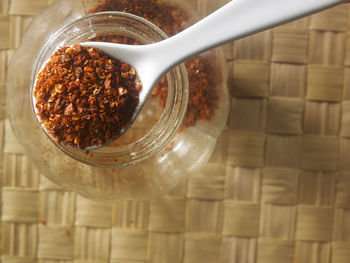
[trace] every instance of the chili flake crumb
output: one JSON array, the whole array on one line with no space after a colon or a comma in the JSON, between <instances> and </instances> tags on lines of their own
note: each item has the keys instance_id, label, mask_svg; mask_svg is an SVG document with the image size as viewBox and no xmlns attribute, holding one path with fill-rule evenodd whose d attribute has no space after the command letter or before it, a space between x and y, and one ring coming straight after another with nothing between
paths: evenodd
<instances>
[{"instance_id":1,"label":"chili flake crumb","mask_svg":"<svg viewBox=\"0 0 350 263\"><path fill-rule=\"evenodd\" d=\"M63 47L56 51L38 75L34 91L36 102L37 115L48 133L61 144L82 149L92 146L104 144L117 138L121 130L129 124L133 113L139 102L139 93L143 87L136 73L135 69L129 65L111 58L99 50L91 47L84 47L79 44L75 44L71 47Z\"/></svg>"}]
</instances>

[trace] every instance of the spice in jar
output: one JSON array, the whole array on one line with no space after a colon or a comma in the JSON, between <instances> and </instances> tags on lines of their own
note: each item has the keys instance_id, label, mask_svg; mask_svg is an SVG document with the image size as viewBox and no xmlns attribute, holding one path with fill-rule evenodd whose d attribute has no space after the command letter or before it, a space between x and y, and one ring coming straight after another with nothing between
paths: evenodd
<instances>
[{"instance_id":1,"label":"spice in jar","mask_svg":"<svg viewBox=\"0 0 350 263\"><path fill-rule=\"evenodd\" d=\"M218 106L221 80L221 74L218 68L214 51L210 51L202 55L197 56L187 61L185 64L188 74L189 82L189 98L187 110L182 125L181 130L187 127L195 126L198 121L211 121L215 115L215 112ZM188 27L196 21L192 20L191 15L188 11L175 2L160 0L104 0L96 7L88 12L91 13L106 11L118 11L131 13L142 17L156 25L161 29L169 36L173 36ZM164 77L152 92L152 97L158 97L160 105L165 106L167 97L167 83ZM117 35L106 36L98 37L92 40L118 43L137 44L133 40Z\"/></svg>"},{"instance_id":2,"label":"spice in jar","mask_svg":"<svg viewBox=\"0 0 350 263\"><path fill-rule=\"evenodd\" d=\"M33 93L36 101L35 106L40 121L47 132L61 144L82 149L105 144L117 138L120 134L121 130L127 127L130 122L135 109L139 102L139 93L143 87L133 67L110 57L98 49L90 47L84 47L79 44L75 44L71 47L62 47L53 54L48 62L42 69L38 75Z\"/></svg>"}]
</instances>

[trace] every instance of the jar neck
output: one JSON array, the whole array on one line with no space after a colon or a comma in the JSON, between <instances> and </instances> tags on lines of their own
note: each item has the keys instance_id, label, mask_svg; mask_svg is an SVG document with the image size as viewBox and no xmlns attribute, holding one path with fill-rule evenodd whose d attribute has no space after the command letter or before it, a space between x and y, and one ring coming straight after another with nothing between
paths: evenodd
<instances>
[{"instance_id":1,"label":"jar neck","mask_svg":"<svg viewBox=\"0 0 350 263\"><path fill-rule=\"evenodd\" d=\"M188 84L187 73L184 65L180 65L171 70L167 75L167 98L165 106L161 114L158 119L147 132L137 140L131 143L119 146L105 147L88 152L63 146L51 141L58 147L71 157L77 160L87 164L99 166L124 166L131 165L149 158L153 156L166 146L174 137L181 123L186 111L188 96ZM140 17L131 14L120 12L103 12L91 14L78 19L63 27L50 37L39 56L36 62L35 70L33 73L32 88L35 80L35 77L43 64L59 46L70 46L78 42L84 42L89 40L94 37L113 35L118 35L134 39L143 44L148 44L163 40L167 37L163 31L148 21Z\"/></svg>"}]
</instances>

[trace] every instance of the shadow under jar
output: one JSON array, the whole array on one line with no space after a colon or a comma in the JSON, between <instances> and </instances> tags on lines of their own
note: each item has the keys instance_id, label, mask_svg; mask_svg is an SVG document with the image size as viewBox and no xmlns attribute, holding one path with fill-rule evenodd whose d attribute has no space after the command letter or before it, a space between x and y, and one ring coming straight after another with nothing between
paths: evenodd
<instances>
[{"instance_id":1,"label":"shadow under jar","mask_svg":"<svg viewBox=\"0 0 350 263\"><path fill-rule=\"evenodd\" d=\"M29 54L30 42L26 43L32 34L30 28L21 45L10 63L8 81L9 113L12 126L15 134L41 172L51 180L66 188L92 199L106 201L121 198L148 198L155 197L167 192L184 179L188 174L201 168L210 157L216 142L226 123L229 105L227 88L225 84L226 72L221 51L212 51L204 56L215 72L217 81L214 86L207 85L207 94L216 93L215 107L209 118L196 118L196 111L188 112L191 102L191 79L195 66L187 63L173 69L160 83L135 122L127 132L113 143L97 150L87 151L65 147L50 138L42 129L35 115L32 95L35 78L43 65L58 47L69 46L77 42L99 40L137 44L144 44L156 42L166 38L166 34L153 24L137 16L121 12L91 9L91 2L82 1L80 5L72 2L70 9L68 23L60 26L46 28L49 34L46 38L39 34L35 37L43 39L41 45ZM68 1L61 1L45 13L52 13L50 19L62 16L69 5ZM35 20L31 28L47 17L44 13ZM102 5L100 0L97 4Z\"/></svg>"}]
</instances>

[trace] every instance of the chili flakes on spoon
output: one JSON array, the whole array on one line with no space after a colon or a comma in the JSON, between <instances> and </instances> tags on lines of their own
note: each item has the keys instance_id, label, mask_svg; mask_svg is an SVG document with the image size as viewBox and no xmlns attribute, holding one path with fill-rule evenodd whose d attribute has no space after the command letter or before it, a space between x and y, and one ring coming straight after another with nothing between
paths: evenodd
<instances>
[{"instance_id":1,"label":"chili flakes on spoon","mask_svg":"<svg viewBox=\"0 0 350 263\"><path fill-rule=\"evenodd\" d=\"M40 121L47 133L63 145L83 149L93 146L99 146L114 140L119 136L122 129L128 126L135 109L139 102L139 93L142 88L142 84L133 67L110 57L98 49L90 47L84 47L79 44L75 44L71 47L63 47L57 50L38 74L33 93L36 100L35 107Z\"/></svg>"}]
</instances>

